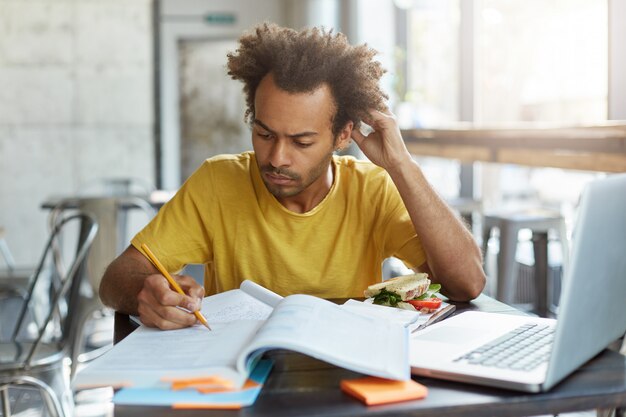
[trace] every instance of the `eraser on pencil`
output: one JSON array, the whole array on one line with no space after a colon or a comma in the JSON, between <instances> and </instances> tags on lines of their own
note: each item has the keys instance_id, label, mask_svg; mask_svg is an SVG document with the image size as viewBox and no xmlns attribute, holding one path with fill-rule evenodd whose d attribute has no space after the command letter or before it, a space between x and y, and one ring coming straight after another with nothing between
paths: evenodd
<instances>
[{"instance_id":1,"label":"eraser on pencil","mask_svg":"<svg viewBox=\"0 0 626 417\"><path fill-rule=\"evenodd\" d=\"M359 379L342 380L340 384L342 391L360 400L368 405L375 405L414 400L425 398L428 392L426 387L412 380L404 381L391 380L374 377L364 377Z\"/></svg>"}]
</instances>

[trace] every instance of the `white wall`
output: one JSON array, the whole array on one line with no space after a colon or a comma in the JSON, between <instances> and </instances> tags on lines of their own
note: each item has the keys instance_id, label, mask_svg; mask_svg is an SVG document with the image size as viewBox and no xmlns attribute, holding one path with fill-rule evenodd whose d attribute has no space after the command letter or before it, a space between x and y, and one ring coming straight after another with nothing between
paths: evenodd
<instances>
[{"instance_id":1,"label":"white wall","mask_svg":"<svg viewBox=\"0 0 626 417\"><path fill-rule=\"evenodd\" d=\"M40 208L41 202L49 196L76 193L81 185L99 177L135 177L154 182L152 55L151 0L30 0L0 0L0 224L7 229L7 239L18 264L26 265L35 263L44 245L46 236L46 212Z\"/></svg>"}]
</instances>

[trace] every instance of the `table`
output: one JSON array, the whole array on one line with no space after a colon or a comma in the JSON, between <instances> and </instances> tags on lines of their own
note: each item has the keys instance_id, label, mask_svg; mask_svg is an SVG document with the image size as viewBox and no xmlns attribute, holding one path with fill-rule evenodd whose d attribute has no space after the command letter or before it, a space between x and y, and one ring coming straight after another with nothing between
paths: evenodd
<instances>
[{"instance_id":1,"label":"table","mask_svg":"<svg viewBox=\"0 0 626 417\"><path fill-rule=\"evenodd\" d=\"M140 199L146 202L153 208L157 210L173 197L176 191L156 190L148 194L134 194L118 196L96 195L81 195L59 196L50 196L40 204L42 209L53 209L62 203L65 208L72 209L78 208L82 200L97 198L105 198L109 197L118 199L120 208L125 209L137 208L137 200Z\"/></svg>"},{"instance_id":2,"label":"table","mask_svg":"<svg viewBox=\"0 0 626 417\"><path fill-rule=\"evenodd\" d=\"M41 208L47 210L68 210L83 209L89 211L96 216L101 228L100 236L103 236L102 227L110 227L113 222L115 230L107 230L108 235L105 240L110 241L116 255L122 252L127 245L126 235L128 218L128 212L133 209L142 209L151 219L156 213L176 192L157 190L149 194L141 195L122 195L118 196L92 195L50 196L41 203Z\"/></svg>"},{"instance_id":3,"label":"table","mask_svg":"<svg viewBox=\"0 0 626 417\"><path fill-rule=\"evenodd\" d=\"M619 121L594 126L560 127L532 124L506 128L482 128L467 124L459 124L456 128L444 129L409 129L401 131L409 152L415 155L440 157L460 160L464 162L489 162L521 165L607 172L626 172L626 123Z\"/></svg>"},{"instance_id":4,"label":"table","mask_svg":"<svg viewBox=\"0 0 626 417\"><path fill-rule=\"evenodd\" d=\"M604 351L547 393L530 394L419 377L413 378L429 388L427 399L380 406L368 407L341 392L339 386L340 379L357 378L359 374L292 352L280 350L267 353L276 363L255 405L239 410L173 410L167 407L125 406L114 406L114 417L167 416L264 416L270 417L291 416L432 416L443 417L526 416L595 409L626 408L626 357L609 350ZM518 310L484 295L469 303L455 303L459 312L475 310L512 314L523 314ZM114 333L116 343L135 329L136 325L125 315L116 312Z\"/></svg>"}]
</instances>

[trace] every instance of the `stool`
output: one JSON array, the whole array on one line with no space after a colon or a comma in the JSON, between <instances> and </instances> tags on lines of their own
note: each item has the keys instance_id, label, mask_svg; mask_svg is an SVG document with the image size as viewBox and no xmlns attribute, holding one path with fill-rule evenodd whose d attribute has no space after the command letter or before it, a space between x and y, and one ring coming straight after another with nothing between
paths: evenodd
<instances>
[{"instance_id":1,"label":"stool","mask_svg":"<svg viewBox=\"0 0 626 417\"><path fill-rule=\"evenodd\" d=\"M563 265L565 269L567 263L568 247L566 229L564 218L557 212L540 209L485 214L483 218L483 252L486 258L488 241L493 229L499 229L500 250L497 256L497 262L496 299L509 304L513 302L517 284L518 272L515 258L518 240L518 232L522 229L530 229L533 235L533 248L535 261L534 272L536 297L535 312L541 316L547 316L549 311L548 298L548 231L552 230L558 233L563 251Z\"/></svg>"}]
</instances>

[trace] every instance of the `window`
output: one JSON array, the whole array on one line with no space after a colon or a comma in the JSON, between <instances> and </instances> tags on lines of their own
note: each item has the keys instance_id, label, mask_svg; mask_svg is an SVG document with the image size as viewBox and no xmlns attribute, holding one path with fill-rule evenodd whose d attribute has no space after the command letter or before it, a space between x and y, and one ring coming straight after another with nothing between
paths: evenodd
<instances>
[{"instance_id":1,"label":"window","mask_svg":"<svg viewBox=\"0 0 626 417\"><path fill-rule=\"evenodd\" d=\"M607 120L608 60L608 14L606 1L593 0L481 0L476 3L476 81L475 114L477 122L487 124L506 122L557 122L561 124L584 124Z\"/></svg>"},{"instance_id":2,"label":"window","mask_svg":"<svg viewBox=\"0 0 626 417\"><path fill-rule=\"evenodd\" d=\"M580 125L606 121L608 104L608 0L393 0L398 12L398 26L406 28L398 40L396 80L398 102L396 112L403 128L412 127L438 128L461 121L461 95L469 92L473 108L464 110L465 117L481 125L492 126L518 124L528 122L555 125ZM599 174L560 170L481 164L483 168L483 199L486 205L501 205L507 201L535 199L548 204L574 205L578 194L567 190L580 190L583 184ZM421 162L430 180L443 195L449 195L459 184L454 163L448 160L421 158ZM474 77L463 77L468 68L474 72Z\"/></svg>"},{"instance_id":3,"label":"window","mask_svg":"<svg viewBox=\"0 0 626 417\"><path fill-rule=\"evenodd\" d=\"M459 121L460 69L463 63L459 62L462 34L459 30L461 19L471 19L474 28L473 57L475 63L474 98L474 122L486 124L506 122L557 122L563 124L581 124L607 120L608 72L608 6L606 1L588 0L473 0L473 13L462 13L460 0L396 0L395 5L400 10L398 26L406 28L398 42L396 78L395 83L404 125L414 127L435 127ZM407 107L411 107L410 117L405 116Z\"/></svg>"},{"instance_id":4,"label":"window","mask_svg":"<svg viewBox=\"0 0 626 417\"><path fill-rule=\"evenodd\" d=\"M397 111L402 127L434 127L449 124L459 119L459 0L418 0L406 5L399 17L406 22L406 34L396 52L397 65L396 74L396 93L399 104Z\"/></svg>"}]
</instances>

